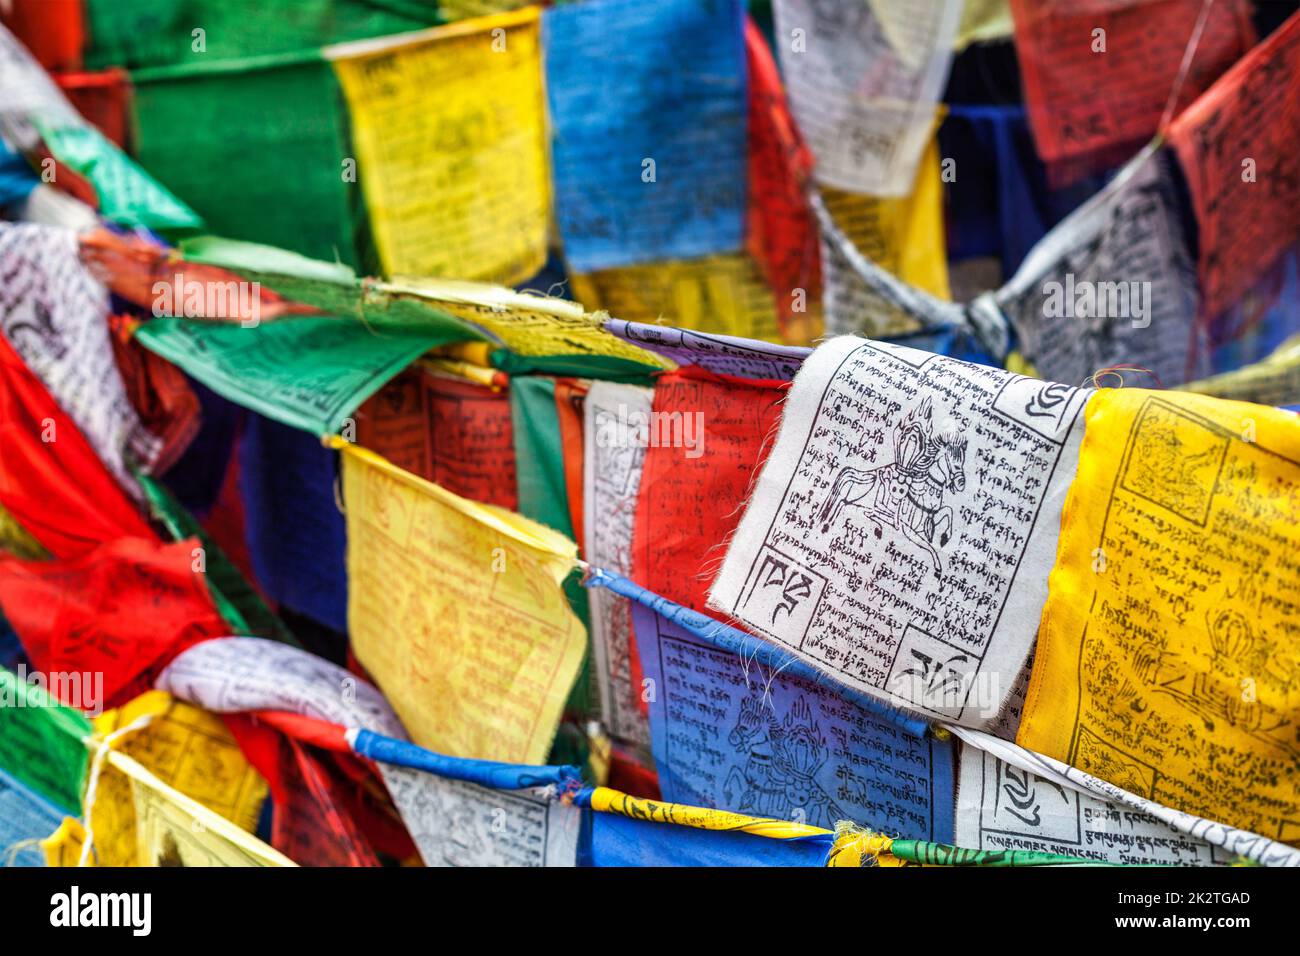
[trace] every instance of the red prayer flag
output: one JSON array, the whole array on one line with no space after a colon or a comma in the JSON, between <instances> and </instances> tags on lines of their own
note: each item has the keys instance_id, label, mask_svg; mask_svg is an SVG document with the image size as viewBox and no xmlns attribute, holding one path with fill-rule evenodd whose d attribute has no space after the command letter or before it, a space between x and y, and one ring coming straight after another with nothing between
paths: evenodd
<instances>
[{"instance_id":1,"label":"red prayer flag","mask_svg":"<svg viewBox=\"0 0 1300 956\"><path fill-rule=\"evenodd\" d=\"M1300 81L1300 16L1297 12L1172 123L1167 135L1185 173L1199 227L1198 275L1204 318L1216 318L1236 303L1300 236Z\"/></svg>"},{"instance_id":2,"label":"red prayer flag","mask_svg":"<svg viewBox=\"0 0 1300 956\"><path fill-rule=\"evenodd\" d=\"M709 587L720 565L727 542L739 523L752 483L772 443L789 383L737 379L688 367L658 377L655 388L650 434L638 496L633 548L633 579L648 589L699 612L714 614L704 605Z\"/></svg>"},{"instance_id":3,"label":"red prayer flag","mask_svg":"<svg viewBox=\"0 0 1300 956\"><path fill-rule=\"evenodd\" d=\"M793 120L777 66L763 36L753 21L747 18L745 32L749 78L749 175L750 189L747 245L752 256L760 263L782 320L794 317L794 289L805 290L805 303L816 297L821 289L818 234L805 191L811 177L814 157L802 139Z\"/></svg>"},{"instance_id":4,"label":"red prayer flag","mask_svg":"<svg viewBox=\"0 0 1300 956\"><path fill-rule=\"evenodd\" d=\"M135 321L124 315L110 316L111 339L115 360L127 395L146 429L161 440L162 446L152 464L152 473L163 474L174 465L199 431L201 410L199 401L185 376L177 366L141 345L132 337Z\"/></svg>"},{"instance_id":5,"label":"red prayer flag","mask_svg":"<svg viewBox=\"0 0 1300 956\"><path fill-rule=\"evenodd\" d=\"M272 846L302 866L380 866L377 851L402 860L417 852L374 769L354 755L320 751L274 729L254 714L231 714L222 716L249 762L267 779L273 802Z\"/></svg>"},{"instance_id":6,"label":"red prayer flag","mask_svg":"<svg viewBox=\"0 0 1300 956\"><path fill-rule=\"evenodd\" d=\"M739 523L750 489L773 443L789 382L749 380L711 374L695 367L685 367L657 378L649 434L635 517L632 578L646 588L693 610L717 616L706 604L707 592L723 560L727 542ZM640 686L643 676L635 646L630 654L633 686Z\"/></svg>"},{"instance_id":7,"label":"red prayer flag","mask_svg":"<svg viewBox=\"0 0 1300 956\"><path fill-rule=\"evenodd\" d=\"M0 19L27 48L38 62L47 70L79 69L82 64L82 48L86 40L83 8L83 0L9 0L0 6Z\"/></svg>"},{"instance_id":8,"label":"red prayer flag","mask_svg":"<svg viewBox=\"0 0 1300 956\"><path fill-rule=\"evenodd\" d=\"M1039 154L1048 165L1053 184L1064 185L1122 162L1158 132L1205 0L1147 0L1118 4L1111 0L1079 0L1069 4L1045 3L1040 0L1012 0L1017 58L1020 64L1029 119ZM1194 100L1251 47L1255 39L1249 3L1244 0L1219 0L1212 4L1179 93L1174 113Z\"/></svg>"},{"instance_id":9,"label":"red prayer flag","mask_svg":"<svg viewBox=\"0 0 1300 956\"><path fill-rule=\"evenodd\" d=\"M49 551L58 558L74 558L118 537L156 539L154 532L72 422L4 338L0 336L0 504Z\"/></svg>"},{"instance_id":10,"label":"red prayer flag","mask_svg":"<svg viewBox=\"0 0 1300 956\"><path fill-rule=\"evenodd\" d=\"M226 634L228 628L211 600L202 571L194 570L194 551L200 546L197 538L166 544L148 538L120 538L70 560L30 561L0 556L0 605L36 669L46 673L102 674L102 700L66 702L82 708L119 706L152 686L153 680L177 653L205 639Z\"/></svg>"},{"instance_id":11,"label":"red prayer flag","mask_svg":"<svg viewBox=\"0 0 1300 956\"><path fill-rule=\"evenodd\" d=\"M391 461L395 465L471 500L517 510L516 460L508 392L415 367L405 371L364 404L357 412L357 443Z\"/></svg>"}]
</instances>

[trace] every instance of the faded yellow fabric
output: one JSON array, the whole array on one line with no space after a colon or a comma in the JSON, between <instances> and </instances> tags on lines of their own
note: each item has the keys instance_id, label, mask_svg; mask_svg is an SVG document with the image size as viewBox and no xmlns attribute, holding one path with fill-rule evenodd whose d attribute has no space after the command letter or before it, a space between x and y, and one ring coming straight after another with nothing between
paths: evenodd
<instances>
[{"instance_id":1,"label":"faded yellow fabric","mask_svg":"<svg viewBox=\"0 0 1300 956\"><path fill-rule=\"evenodd\" d=\"M1065 502L1056 565L1050 576L1030 686L1017 742L1153 801L1300 846L1300 489L1300 418L1277 409L1180 393L1122 389L1099 391L1089 399L1078 473Z\"/></svg>"},{"instance_id":2,"label":"faded yellow fabric","mask_svg":"<svg viewBox=\"0 0 1300 956\"><path fill-rule=\"evenodd\" d=\"M113 751L108 756L109 764L130 778L135 802L137 858L141 866L296 866L288 858L230 821L169 786L123 752Z\"/></svg>"},{"instance_id":3,"label":"faded yellow fabric","mask_svg":"<svg viewBox=\"0 0 1300 956\"><path fill-rule=\"evenodd\" d=\"M0 504L0 552L7 552L23 560L38 560L48 558L50 553Z\"/></svg>"},{"instance_id":4,"label":"faded yellow fabric","mask_svg":"<svg viewBox=\"0 0 1300 956\"><path fill-rule=\"evenodd\" d=\"M391 282L373 283L374 290L387 295L416 298L481 328L517 354L525 356L562 356L587 355L619 358L659 368L669 367L664 359L606 332L603 325L605 316L586 312L580 303L551 297L518 292L504 287L481 283L399 276ZM474 361L484 350L480 347L468 347L467 360Z\"/></svg>"},{"instance_id":5,"label":"faded yellow fabric","mask_svg":"<svg viewBox=\"0 0 1300 956\"><path fill-rule=\"evenodd\" d=\"M739 831L774 839L791 839L831 834L829 830L795 822L756 817L725 811L634 797L620 791L604 787L597 787L592 790L590 801L592 809L598 812L616 813L634 819L710 830Z\"/></svg>"},{"instance_id":6,"label":"faded yellow fabric","mask_svg":"<svg viewBox=\"0 0 1300 956\"><path fill-rule=\"evenodd\" d=\"M618 319L648 323L664 322L672 326L703 332L782 342L774 296L754 260L746 254L726 254L691 260L670 260L570 276L573 295L589 309L605 311ZM790 334L806 337L813 333L811 324Z\"/></svg>"},{"instance_id":7,"label":"faded yellow fabric","mask_svg":"<svg viewBox=\"0 0 1300 956\"><path fill-rule=\"evenodd\" d=\"M1012 37L1014 33L1014 23L1009 0L964 0L962 16L954 49L960 51L972 43Z\"/></svg>"},{"instance_id":8,"label":"faded yellow fabric","mask_svg":"<svg viewBox=\"0 0 1300 956\"><path fill-rule=\"evenodd\" d=\"M538 8L531 8L398 36L341 45L327 49L349 107L352 138L375 241L385 273L440 276L518 283L538 272L546 260L550 196Z\"/></svg>"},{"instance_id":9,"label":"faded yellow fabric","mask_svg":"<svg viewBox=\"0 0 1300 956\"><path fill-rule=\"evenodd\" d=\"M232 735L217 716L158 691L149 691L122 707L99 716L94 722L95 735L101 739L149 714L153 719L147 725L114 741L114 750L128 755L163 782L247 831L255 830L261 808L267 794L267 785L242 754ZM139 866L136 808L138 801L130 778L105 764L98 781L91 822L100 866Z\"/></svg>"},{"instance_id":10,"label":"faded yellow fabric","mask_svg":"<svg viewBox=\"0 0 1300 956\"><path fill-rule=\"evenodd\" d=\"M1249 401L1275 406L1300 404L1300 335L1287 339L1263 360L1237 369L1180 386L1181 390L1225 398Z\"/></svg>"},{"instance_id":11,"label":"faded yellow fabric","mask_svg":"<svg viewBox=\"0 0 1300 956\"><path fill-rule=\"evenodd\" d=\"M821 192L826 206L836 224L864 255L902 281L944 300L951 299L943 216L943 187L937 137L932 137L918 165L917 177L911 195L899 198L881 198L822 187Z\"/></svg>"},{"instance_id":12,"label":"faded yellow fabric","mask_svg":"<svg viewBox=\"0 0 1300 956\"><path fill-rule=\"evenodd\" d=\"M106 755L104 774L118 776L126 782L133 808L134 864L144 866L296 866L287 857L224 818L166 784L142 765L123 753L111 749ZM48 866L77 867L87 833L80 821L66 817L59 829L42 843ZM88 857L88 865L111 865L103 854L105 834L101 833L95 822L95 849Z\"/></svg>"},{"instance_id":13,"label":"faded yellow fabric","mask_svg":"<svg viewBox=\"0 0 1300 956\"><path fill-rule=\"evenodd\" d=\"M343 450L343 486L347 520L348 616L350 637L356 657L379 684L415 743L455 756L538 764L545 763L569 692L579 670L587 644L585 631L566 600L560 585L575 565L576 544L551 529L504 509L472 502L400 469L375 454L335 438L333 445Z\"/></svg>"}]
</instances>

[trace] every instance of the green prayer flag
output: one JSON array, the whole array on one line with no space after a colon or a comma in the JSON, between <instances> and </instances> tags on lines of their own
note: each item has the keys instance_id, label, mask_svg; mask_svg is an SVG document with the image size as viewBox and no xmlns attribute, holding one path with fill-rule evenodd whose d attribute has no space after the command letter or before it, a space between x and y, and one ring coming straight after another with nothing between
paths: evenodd
<instances>
[{"instance_id":1,"label":"green prayer flag","mask_svg":"<svg viewBox=\"0 0 1300 956\"><path fill-rule=\"evenodd\" d=\"M437 0L293 0L292 4L262 0L84 0L89 37L85 58L89 69L117 66L138 68L263 55L314 48L331 43L413 30L440 23Z\"/></svg>"},{"instance_id":2,"label":"green prayer flag","mask_svg":"<svg viewBox=\"0 0 1300 956\"><path fill-rule=\"evenodd\" d=\"M316 434L336 434L356 408L394 376L431 347L472 338L455 319L408 328L376 328L354 319L335 317L286 318L246 328L233 323L167 318L153 319L143 324L136 333L140 342L222 396L277 421Z\"/></svg>"},{"instance_id":3,"label":"green prayer flag","mask_svg":"<svg viewBox=\"0 0 1300 956\"><path fill-rule=\"evenodd\" d=\"M95 188L101 215L115 222L154 229L200 229L202 222L196 213L150 176L93 126L87 125L46 124L34 116L33 122L52 155L90 183Z\"/></svg>"},{"instance_id":4,"label":"green prayer flag","mask_svg":"<svg viewBox=\"0 0 1300 956\"><path fill-rule=\"evenodd\" d=\"M516 460L516 473L519 513L554 529L572 540L576 538L571 518L564 470L563 447L555 401L555 384L553 379L545 377L521 377L511 380L509 389ZM587 653L566 707L582 715L588 715L596 711L590 670L591 654ZM581 584L581 573L576 571L565 580L563 588L571 607L590 636L591 632L588 592Z\"/></svg>"},{"instance_id":5,"label":"green prayer flag","mask_svg":"<svg viewBox=\"0 0 1300 956\"><path fill-rule=\"evenodd\" d=\"M267 243L317 258L353 264L356 260L355 224L364 216L360 188L348 171L352 159L346 131L346 109L331 66L314 54L263 61L239 61L141 72L133 75L137 156L142 166L200 214L214 233Z\"/></svg>"},{"instance_id":6,"label":"green prayer flag","mask_svg":"<svg viewBox=\"0 0 1300 956\"><path fill-rule=\"evenodd\" d=\"M0 667L0 768L68 813L79 816L88 755L81 738L91 733L91 724L81 713L60 704L44 689L28 682L9 670ZM77 674L76 678L84 682L93 679L91 674ZM83 694L94 695L96 690L83 687Z\"/></svg>"}]
</instances>

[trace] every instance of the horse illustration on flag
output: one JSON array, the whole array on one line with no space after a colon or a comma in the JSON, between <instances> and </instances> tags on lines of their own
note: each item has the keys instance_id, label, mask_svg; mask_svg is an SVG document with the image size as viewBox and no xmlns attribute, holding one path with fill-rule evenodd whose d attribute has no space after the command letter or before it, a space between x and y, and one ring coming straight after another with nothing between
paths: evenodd
<instances>
[{"instance_id":1,"label":"horse illustration on flag","mask_svg":"<svg viewBox=\"0 0 1300 956\"><path fill-rule=\"evenodd\" d=\"M932 401L928 397L907 414L896 427L893 441L894 461L871 469L858 469L846 464L840 469L818 514L823 533L838 520L846 505L861 508L876 525L875 536L880 539L886 526L898 531L928 554L937 573L943 569L938 549L946 546L954 531L953 509L944 504L944 493L964 491L967 439L951 428L934 426Z\"/></svg>"}]
</instances>

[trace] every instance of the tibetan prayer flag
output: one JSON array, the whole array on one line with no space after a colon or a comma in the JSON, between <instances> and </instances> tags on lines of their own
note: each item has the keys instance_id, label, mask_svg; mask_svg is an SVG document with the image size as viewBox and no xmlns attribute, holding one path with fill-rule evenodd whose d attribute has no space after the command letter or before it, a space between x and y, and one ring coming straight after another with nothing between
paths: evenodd
<instances>
[{"instance_id":1,"label":"tibetan prayer flag","mask_svg":"<svg viewBox=\"0 0 1300 956\"><path fill-rule=\"evenodd\" d=\"M154 319L142 325L136 335L146 347L173 362L224 397L278 421L317 435L337 432L356 408L393 376L429 348L460 338L461 325L453 321L414 328L374 328L350 318L312 317L262 323L252 327L175 318Z\"/></svg>"},{"instance_id":2,"label":"tibetan prayer flag","mask_svg":"<svg viewBox=\"0 0 1300 956\"><path fill-rule=\"evenodd\" d=\"M1015 24L1015 46L1024 82L1024 96L1039 153L1062 182L1120 163L1156 133L1177 88L1172 116L1188 105L1254 44L1250 4L1239 0L1130 0L1121 4L1091 0L1068 5L1011 0Z\"/></svg>"},{"instance_id":3,"label":"tibetan prayer flag","mask_svg":"<svg viewBox=\"0 0 1300 956\"><path fill-rule=\"evenodd\" d=\"M778 42L777 47L793 113L816 158L815 177L820 184L842 190L884 197L905 197L912 192L918 163L931 135L936 103L944 90L963 5L929 0L873 0L864 3L824 4L809 0L773 0Z\"/></svg>"},{"instance_id":4,"label":"tibetan prayer flag","mask_svg":"<svg viewBox=\"0 0 1300 956\"><path fill-rule=\"evenodd\" d=\"M111 746L134 759L167 785L192 798L245 831L254 831L268 787L252 768L218 717L157 691L149 691L120 708L101 715L95 722L95 732L101 739L147 716L149 724L127 732ZM136 809L130 777L108 764L97 781L91 820L97 866L139 866Z\"/></svg>"},{"instance_id":5,"label":"tibetan prayer flag","mask_svg":"<svg viewBox=\"0 0 1300 956\"><path fill-rule=\"evenodd\" d=\"M1203 866L1227 863L1231 856L1221 849L1183 833L1156 818L1066 786L1017 767L965 743L960 748L959 790L963 797L956 810L955 838L951 842L971 850L1012 852L1023 851L1047 852L1118 864Z\"/></svg>"},{"instance_id":6,"label":"tibetan prayer flag","mask_svg":"<svg viewBox=\"0 0 1300 956\"><path fill-rule=\"evenodd\" d=\"M740 521L742 510L780 419L787 383L753 382L724 378L688 368L660 376L656 381L639 492L632 555L632 578L647 588L696 611L711 613L706 607L706 592L723 555L725 544Z\"/></svg>"},{"instance_id":7,"label":"tibetan prayer flag","mask_svg":"<svg viewBox=\"0 0 1300 956\"><path fill-rule=\"evenodd\" d=\"M549 751L566 697L581 665L587 641L583 627L570 610L560 585L571 569L577 548L562 536L519 515L469 501L401 470L363 449L343 443L343 497L348 520L349 631L356 658L383 689L415 742L450 755L542 764Z\"/></svg>"},{"instance_id":8,"label":"tibetan prayer flag","mask_svg":"<svg viewBox=\"0 0 1300 956\"><path fill-rule=\"evenodd\" d=\"M641 387L594 381L587 393L584 424L584 487L585 537L582 549L590 565L625 576L631 573L634 518L646 449L653 390ZM630 609L626 599L604 589L590 590L590 610L594 670L604 722L613 737L647 746L650 741L648 724L637 703L639 688L634 685Z\"/></svg>"},{"instance_id":9,"label":"tibetan prayer flag","mask_svg":"<svg viewBox=\"0 0 1300 956\"><path fill-rule=\"evenodd\" d=\"M241 637L210 640L199 643L178 655L159 677L155 687L206 710L228 715L254 711L282 711L353 728L366 728L391 737L406 738L400 722L378 690L349 671L304 650L266 639Z\"/></svg>"},{"instance_id":10,"label":"tibetan prayer flag","mask_svg":"<svg viewBox=\"0 0 1300 956\"><path fill-rule=\"evenodd\" d=\"M154 534L131 501L104 466L95 451L11 346L0 336L0 505L35 539L58 558L81 556L100 544L124 536L148 538Z\"/></svg>"},{"instance_id":11,"label":"tibetan prayer flag","mask_svg":"<svg viewBox=\"0 0 1300 956\"><path fill-rule=\"evenodd\" d=\"M412 34L333 47L326 50L348 103L356 160L384 273L520 283L539 271L546 260L550 196L538 8L523 10Z\"/></svg>"},{"instance_id":12,"label":"tibetan prayer flag","mask_svg":"<svg viewBox=\"0 0 1300 956\"><path fill-rule=\"evenodd\" d=\"M743 4L733 0L702 4L692 0L663 0L651 6L636 0L597 0L547 9L544 22L557 223L570 270L584 273L657 260L689 258L740 250L744 241L747 107Z\"/></svg>"},{"instance_id":13,"label":"tibetan prayer flag","mask_svg":"<svg viewBox=\"0 0 1300 956\"><path fill-rule=\"evenodd\" d=\"M1300 508L1294 490L1300 479L1300 421L1287 412L1193 395L1126 388L1099 391L1089 400L1079 470L1065 505L1058 557L1040 627L1033 674L1017 742L1144 798L1293 845L1300 845L1300 802L1294 782L1297 764L1295 678L1300 672L1300 565Z\"/></svg>"},{"instance_id":14,"label":"tibetan prayer flag","mask_svg":"<svg viewBox=\"0 0 1300 956\"><path fill-rule=\"evenodd\" d=\"M81 793L87 765L87 754L81 739L92 732L92 725L79 711L61 704L50 692L52 675L30 675L0 668L0 768L63 812L78 813L81 806ZM52 690L65 696L80 695L83 679L93 689L93 674L58 674ZM73 686L79 694L69 694L69 680L77 680Z\"/></svg>"},{"instance_id":15,"label":"tibetan prayer flag","mask_svg":"<svg viewBox=\"0 0 1300 956\"><path fill-rule=\"evenodd\" d=\"M379 454L397 466L469 499L517 511L516 463L509 392L418 367L403 372L357 411L357 443Z\"/></svg>"},{"instance_id":16,"label":"tibetan prayer flag","mask_svg":"<svg viewBox=\"0 0 1300 956\"><path fill-rule=\"evenodd\" d=\"M178 66L147 69L132 74L136 154L141 164L184 200L192 204L215 235L263 242L329 261L356 263L354 224L361 206L360 186L348 179L348 162L353 161L346 136L347 117L342 95L330 66L313 51L260 60L227 60L214 64L202 57Z\"/></svg>"},{"instance_id":17,"label":"tibetan prayer flag","mask_svg":"<svg viewBox=\"0 0 1300 956\"><path fill-rule=\"evenodd\" d=\"M133 798L136 826L136 859L141 866L208 867L295 866L293 861L223 817L165 783L138 762L125 754L110 750L105 757L109 766L127 777ZM87 832L77 820L67 819L59 831L43 844L49 866L78 866Z\"/></svg>"},{"instance_id":18,"label":"tibetan prayer flag","mask_svg":"<svg viewBox=\"0 0 1300 956\"><path fill-rule=\"evenodd\" d=\"M1026 771L1056 786L1099 797L1107 802L1125 807L1133 819L1154 818L1196 841L1203 841L1218 849L1211 851L1218 860L1238 858L1265 866L1300 867L1300 850L1258 834L1240 829L1184 811L1173 809L1060 761L982 732L949 725L947 729L955 736L1021 771Z\"/></svg>"},{"instance_id":19,"label":"tibetan prayer flag","mask_svg":"<svg viewBox=\"0 0 1300 956\"><path fill-rule=\"evenodd\" d=\"M226 626L213 604L201 573L195 570L197 538L165 545L149 539L120 538L72 560L26 562L0 556L0 604L36 668L44 672L94 675L94 688L79 701L66 701L89 711L126 701L145 688L174 655L191 644L225 632Z\"/></svg>"},{"instance_id":20,"label":"tibetan prayer flag","mask_svg":"<svg viewBox=\"0 0 1300 956\"><path fill-rule=\"evenodd\" d=\"M782 340L774 296L756 262L748 254L730 254L623 267L570 276L574 294L588 309L598 309L627 320L654 323L662 319L680 327L708 333L778 341Z\"/></svg>"},{"instance_id":21,"label":"tibetan prayer flag","mask_svg":"<svg viewBox=\"0 0 1300 956\"><path fill-rule=\"evenodd\" d=\"M128 456L148 471L162 451L162 441L146 429L128 396L110 342L108 291L80 261L77 234L71 230L22 223L0 225L0 267L6 279L0 294L0 332L64 410L120 484L129 488L134 485L125 461Z\"/></svg>"},{"instance_id":22,"label":"tibetan prayer flag","mask_svg":"<svg viewBox=\"0 0 1300 956\"><path fill-rule=\"evenodd\" d=\"M325 44L416 29L438 22L440 4L435 0L410 0L376 3L371 0L298 0L290 7L253 0L187 0L160 4L154 0L84 0L89 39L85 53L88 66L123 66L132 68L216 61L302 51ZM193 32L196 24L203 28L201 46Z\"/></svg>"},{"instance_id":23,"label":"tibetan prayer flag","mask_svg":"<svg viewBox=\"0 0 1300 956\"><path fill-rule=\"evenodd\" d=\"M1246 56L1177 119L1169 129L1169 138L1185 173L1197 219L1199 251L1198 268L1204 318L1214 318L1237 301L1269 265L1300 238L1300 157L1295 146L1300 134L1300 89L1294 80L1300 69L1300 13L1296 14Z\"/></svg>"},{"instance_id":24,"label":"tibetan prayer flag","mask_svg":"<svg viewBox=\"0 0 1300 956\"><path fill-rule=\"evenodd\" d=\"M702 639L641 603L632 606L649 710L650 730L663 800L796 821L831 830L842 819L896 836L952 841L953 749L947 742L913 737L901 728L843 698L832 683L791 676Z\"/></svg>"},{"instance_id":25,"label":"tibetan prayer flag","mask_svg":"<svg viewBox=\"0 0 1300 956\"><path fill-rule=\"evenodd\" d=\"M1041 376L1056 381L1080 384L1096 372L1122 363L1148 370L1166 387L1182 383L1208 371L1209 356L1204 327L1197 323L1195 277L1168 152L1147 148L1126 165L1106 187L1073 212L1033 247L1014 276L996 292L980 298L972 306L994 305L1018 335L1020 349Z\"/></svg>"},{"instance_id":26,"label":"tibetan prayer flag","mask_svg":"<svg viewBox=\"0 0 1300 956\"><path fill-rule=\"evenodd\" d=\"M765 637L847 686L893 705L983 728L996 720L1032 647L1056 548L1062 503L1074 471L1087 392L899 346L845 336L821 345L803 365L790 390L776 439L710 592L712 612Z\"/></svg>"},{"instance_id":27,"label":"tibetan prayer flag","mask_svg":"<svg viewBox=\"0 0 1300 956\"><path fill-rule=\"evenodd\" d=\"M415 841L424 864L430 867L575 866L583 812L575 806L562 804L542 791L511 791L493 790L464 781L444 778L418 770L379 763L380 772Z\"/></svg>"},{"instance_id":28,"label":"tibetan prayer flag","mask_svg":"<svg viewBox=\"0 0 1300 956\"><path fill-rule=\"evenodd\" d=\"M809 301L818 297L820 278L816 222L804 196L812 177L813 158L791 116L777 65L764 37L752 19L746 19L745 38L749 82L749 198L747 246L761 265L783 323L797 324Z\"/></svg>"}]
</instances>

